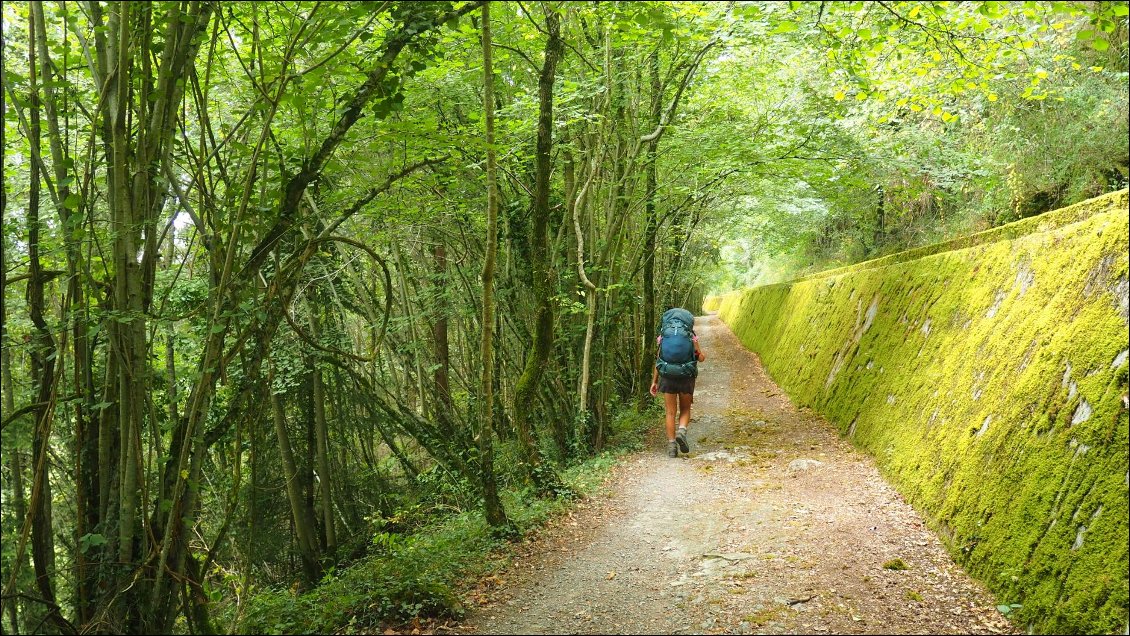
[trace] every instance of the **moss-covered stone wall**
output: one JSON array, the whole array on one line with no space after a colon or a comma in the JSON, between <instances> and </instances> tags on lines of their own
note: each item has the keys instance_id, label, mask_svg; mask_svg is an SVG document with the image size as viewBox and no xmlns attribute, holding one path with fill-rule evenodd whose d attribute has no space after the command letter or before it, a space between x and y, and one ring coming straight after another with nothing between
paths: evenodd
<instances>
[{"instance_id":1,"label":"moss-covered stone wall","mask_svg":"<svg viewBox=\"0 0 1130 636\"><path fill-rule=\"evenodd\" d=\"M1127 381L1130 274L1128 194L1125 190L990 231L787 283L758 287L707 300L705 309L717 309L745 345L758 353L775 381L798 403L822 413L856 444L872 453L887 478L930 522L962 565L996 593L1001 604L1020 604L1012 616L1020 627L1042 633L1125 633L1130 592L1128 513L1130 478Z\"/></svg>"}]
</instances>

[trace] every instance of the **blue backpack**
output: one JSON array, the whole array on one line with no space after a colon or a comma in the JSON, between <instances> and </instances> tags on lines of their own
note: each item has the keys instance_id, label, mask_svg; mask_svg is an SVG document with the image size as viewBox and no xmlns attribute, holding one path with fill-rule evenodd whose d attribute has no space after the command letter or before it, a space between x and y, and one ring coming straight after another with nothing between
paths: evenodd
<instances>
[{"instance_id":1,"label":"blue backpack","mask_svg":"<svg viewBox=\"0 0 1130 636\"><path fill-rule=\"evenodd\" d=\"M673 308L666 311L661 317L659 333L660 337L659 357L656 363L656 367L660 375L671 378L697 378L697 363L693 339L694 333L693 329L694 317L688 310L681 308Z\"/></svg>"}]
</instances>

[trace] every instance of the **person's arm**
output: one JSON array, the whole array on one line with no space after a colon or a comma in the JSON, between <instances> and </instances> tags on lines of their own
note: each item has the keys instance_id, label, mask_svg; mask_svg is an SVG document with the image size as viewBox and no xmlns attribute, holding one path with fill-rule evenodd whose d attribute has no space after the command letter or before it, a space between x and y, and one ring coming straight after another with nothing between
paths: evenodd
<instances>
[{"instance_id":1,"label":"person's arm","mask_svg":"<svg viewBox=\"0 0 1130 636\"><path fill-rule=\"evenodd\" d=\"M700 347L697 337L693 341L694 345L696 358L699 362L703 362L707 359Z\"/></svg>"},{"instance_id":2,"label":"person's arm","mask_svg":"<svg viewBox=\"0 0 1130 636\"><path fill-rule=\"evenodd\" d=\"M651 386L649 391L652 396L657 395L658 389L658 371L657 367L653 364L653 374ZM656 360L658 361L658 351Z\"/></svg>"}]
</instances>

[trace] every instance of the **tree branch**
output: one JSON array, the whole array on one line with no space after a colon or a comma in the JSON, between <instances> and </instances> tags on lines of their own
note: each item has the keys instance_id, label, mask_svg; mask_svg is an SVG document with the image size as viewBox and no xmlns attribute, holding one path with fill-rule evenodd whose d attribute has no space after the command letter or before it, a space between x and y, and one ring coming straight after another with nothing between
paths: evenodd
<instances>
[{"instance_id":1,"label":"tree branch","mask_svg":"<svg viewBox=\"0 0 1130 636\"><path fill-rule=\"evenodd\" d=\"M342 115L315 153L304 161L298 173L289 179L285 186L276 223L253 250L242 273L258 269L276 243L292 226L305 189L318 178L330 157L356 122L361 118L363 109L378 91L401 51L415 38L480 7L483 0L477 0L438 16L422 27L416 23L402 25L386 42L384 53L369 72L365 82L356 88L348 100Z\"/></svg>"},{"instance_id":2,"label":"tree branch","mask_svg":"<svg viewBox=\"0 0 1130 636\"><path fill-rule=\"evenodd\" d=\"M707 52L719 43L717 39L711 39L696 55L686 72L676 91L674 98L654 131L639 138L637 144L647 143L659 140L677 110L681 97Z\"/></svg>"}]
</instances>

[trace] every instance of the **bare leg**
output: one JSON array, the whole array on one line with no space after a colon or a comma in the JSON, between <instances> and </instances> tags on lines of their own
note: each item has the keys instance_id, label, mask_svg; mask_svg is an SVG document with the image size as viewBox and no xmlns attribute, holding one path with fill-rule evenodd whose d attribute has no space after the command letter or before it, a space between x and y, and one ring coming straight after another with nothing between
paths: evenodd
<instances>
[{"instance_id":1,"label":"bare leg","mask_svg":"<svg viewBox=\"0 0 1130 636\"><path fill-rule=\"evenodd\" d=\"M666 427L667 437L669 441L675 440L675 426L677 406L679 395L671 393L665 393L664 398L666 421Z\"/></svg>"},{"instance_id":2,"label":"bare leg","mask_svg":"<svg viewBox=\"0 0 1130 636\"><path fill-rule=\"evenodd\" d=\"M685 428L689 425L692 396L691 394L678 394L679 410L680 410L679 419L679 427Z\"/></svg>"}]
</instances>

